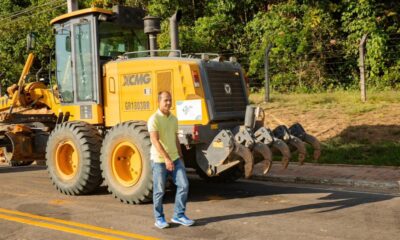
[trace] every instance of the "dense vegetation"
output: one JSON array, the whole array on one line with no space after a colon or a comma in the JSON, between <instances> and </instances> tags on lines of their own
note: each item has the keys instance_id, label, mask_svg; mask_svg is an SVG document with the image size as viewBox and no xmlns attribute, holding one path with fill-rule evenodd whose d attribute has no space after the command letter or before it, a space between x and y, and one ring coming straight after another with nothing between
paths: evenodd
<instances>
[{"instance_id":1,"label":"dense vegetation","mask_svg":"<svg viewBox=\"0 0 400 240\"><path fill-rule=\"evenodd\" d=\"M108 7L118 3L145 8L153 15L159 16L165 20L162 25L164 30L159 39L159 45L163 48L169 48L168 19L177 8L182 9L184 15L180 27L181 47L184 52L218 52L228 56L233 55L237 56L252 80L262 83L264 74L263 66L265 49L269 44L273 44L270 56L272 85L275 90L283 92L296 91L315 91L354 88L358 86L358 45L363 34L368 34L366 62L368 74L367 78L369 87L396 89L400 88L400 56L398 58L400 33L400 5L399 1L378 0L260 0L165 0L85 0L80 2L81 8L92 5ZM0 79L3 87L17 81L26 57L25 44L26 34L31 31L36 32L39 37L36 52L38 59L35 64L36 71L43 64L48 69L48 57L52 54L54 42L49 24L50 19L66 11L65 0L0 0Z\"/></svg>"}]
</instances>

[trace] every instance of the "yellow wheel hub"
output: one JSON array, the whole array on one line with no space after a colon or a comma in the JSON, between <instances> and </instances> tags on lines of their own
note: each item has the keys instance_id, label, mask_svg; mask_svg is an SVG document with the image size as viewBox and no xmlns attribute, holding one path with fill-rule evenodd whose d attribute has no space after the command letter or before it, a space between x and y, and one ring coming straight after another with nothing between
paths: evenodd
<instances>
[{"instance_id":1,"label":"yellow wheel hub","mask_svg":"<svg viewBox=\"0 0 400 240\"><path fill-rule=\"evenodd\" d=\"M127 141L123 141L115 146L112 152L112 156L111 163L112 171L115 178L122 186L129 187L135 185L139 180L142 173L142 158L139 151L135 145Z\"/></svg>"},{"instance_id":2,"label":"yellow wheel hub","mask_svg":"<svg viewBox=\"0 0 400 240\"><path fill-rule=\"evenodd\" d=\"M63 180L70 180L75 177L78 171L79 165L79 161L78 152L73 142L71 141L64 141L66 142L62 142L57 146L55 160L56 164L56 168L59 175Z\"/></svg>"}]
</instances>

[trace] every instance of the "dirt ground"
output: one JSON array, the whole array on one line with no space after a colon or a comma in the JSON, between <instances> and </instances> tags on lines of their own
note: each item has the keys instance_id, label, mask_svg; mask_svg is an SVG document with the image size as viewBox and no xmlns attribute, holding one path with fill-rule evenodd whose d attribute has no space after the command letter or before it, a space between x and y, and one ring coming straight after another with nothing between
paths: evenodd
<instances>
[{"instance_id":1,"label":"dirt ground","mask_svg":"<svg viewBox=\"0 0 400 240\"><path fill-rule=\"evenodd\" d=\"M396 142L400 141L400 103L383 106L368 112L355 114L348 114L340 106L328 109L324 108L313 108L309 110L300 110L296 107L286 107L268 106L268 104L263 104L266 115L265 123L272 129L281 124L289 126L294 123L298 122L302 124L306 131L315 136L322 141L325 141L339 136L350 141L355 140L367 142L372 144L384 141L392 141Z\"/></svg>"}]
</instances>

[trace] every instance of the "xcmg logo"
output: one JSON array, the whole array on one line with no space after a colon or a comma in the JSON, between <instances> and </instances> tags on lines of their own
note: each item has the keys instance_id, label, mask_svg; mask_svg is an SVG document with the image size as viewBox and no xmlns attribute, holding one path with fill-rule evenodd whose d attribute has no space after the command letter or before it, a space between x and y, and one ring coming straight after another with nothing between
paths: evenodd
<instances>
[{"instance_id":1,"label":"xcmg logo","mask_svg":"<svg viewBox=\"0 0 400 240\"><path fill-rule=\"evenodd\" d=\"M150 73L137 73L139 74L125 75L124 77L124 81L123 86L127 86L140 85L149 84L151 81L151 77Z\"/></svg>"}]
</instances>

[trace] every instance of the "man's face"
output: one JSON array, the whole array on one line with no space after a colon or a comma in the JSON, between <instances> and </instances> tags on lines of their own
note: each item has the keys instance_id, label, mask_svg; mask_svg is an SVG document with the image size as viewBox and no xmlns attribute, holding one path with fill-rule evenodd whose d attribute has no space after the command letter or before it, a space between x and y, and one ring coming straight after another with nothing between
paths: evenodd
<instances>
[{"instance_id":1,"label":"man's face","mask_svg":"<svg viewBox=\"0 0 400 240\"><path fill-rule=\"evenodd\" d=\"M169 112L170 109L172 105L172 100L170 94L166 93L162 93L159 104L160 110L163 112Z\"/></svg>"}]
</instances>

